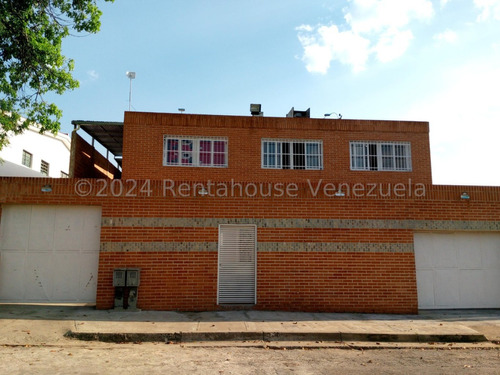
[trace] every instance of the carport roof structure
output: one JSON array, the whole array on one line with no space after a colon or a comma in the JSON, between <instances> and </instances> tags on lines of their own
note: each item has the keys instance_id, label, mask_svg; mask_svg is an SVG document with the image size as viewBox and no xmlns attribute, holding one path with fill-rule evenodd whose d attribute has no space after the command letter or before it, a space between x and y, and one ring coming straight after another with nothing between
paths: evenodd
<instances>
[{"instance_id":1,"label":"carport roof structure","mask_svg":"<svg viewBox=\"0 0 500 375\"><path fill-rule=\"evenodd\" d=\"M73 120L71 123L75 128L78 126L91 136L92 138L96 140L116 157L122 156L123 146L123 122L92 121Z\"/></svg>"}]
</instances>

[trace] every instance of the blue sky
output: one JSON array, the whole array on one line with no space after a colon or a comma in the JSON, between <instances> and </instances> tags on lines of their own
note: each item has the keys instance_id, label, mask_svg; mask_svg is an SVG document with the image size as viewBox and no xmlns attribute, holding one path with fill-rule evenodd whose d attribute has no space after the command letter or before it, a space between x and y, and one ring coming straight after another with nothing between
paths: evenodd
<instances>
[{"instance_id":1,"label":"blue sky","mask_svg":"<svg viewBox=\"0 0 500 375\"><path fill-rule=\"evenodd\" d=\"M337 112L350 119L419 120L430 122L433 178L435 184L500 185L500 0L306 0L256 0L249 2L230 0L151 0L145 1L117 0L112 4L99 2L103 13L101 31L96 35L69 38L64 41L62 53L76 61L74 75L80 82L80 89L53 98L64 112L62 131L71 132L71 120L99 120L122 121L124 111L128 109L129 82L125 71L135 71L137 75L132 84L132 109L139 111L176 112L184 107L187 113L206 114L249 115L249 103L260 103L265 116L283 117L293 105L298 110L311 109L311 117L322 118L324 113Z\"/></svg>"}]
</instances>

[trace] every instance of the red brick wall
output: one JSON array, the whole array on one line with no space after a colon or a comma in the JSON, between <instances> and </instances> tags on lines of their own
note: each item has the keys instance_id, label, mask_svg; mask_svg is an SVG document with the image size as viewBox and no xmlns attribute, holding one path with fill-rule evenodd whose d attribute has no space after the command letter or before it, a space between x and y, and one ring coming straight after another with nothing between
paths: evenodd
<instances>
[{"instance_id":1,"label":"red brick wall","mask_svg":"<svg viewBox=\"0 0 500 375\"><path fill-rule=\"evenodd\" d=\"M321 244L326 243L369 244L374 245L388 243L405 245L413 243L413 229L389 227L404 220L500 222L500 187L442 186L425 185L425 196L396 198L366 197L312 197L306 190L300 191L297 198L271 198L163 197L160 181L151 181L151 196L126 196L127 189L120 194L96 180L33 178L0 178L0 204L31 204L102 205L103 226L101 232L101 246L117 243L142 243L145 247L154 242L175 244L173 251L101 251L98 277L97 308L105 309L113 307L112 269L126 267L140 267L141 271L138 304L141 309L204 310L220 309L217 305L217 250L183 251L174 248L182 241L193 243L217 243L218 223L225 223L226 219L275 220L279 223L291 219L338 219L380 221L389 223L388 228L308 227L297 224L286 227L257 226L258 249L269 243ZM257 309L415 313L417 308L414 256L412 252L298 251L257 251ZM139 227L120 225L119 218L192 218L214 220L210 226L160 226L153 223ZM90 186L90 194L84 197L77 194L76 186L83 181ZM41 187L49 183L54 190L50 193L41 193ZM468 201L460 199L460 194L466 190L471 197ZM112 218L114 225L103 223ZM120 179L115 184L126 183Z\"/></svg>"},{"instance_id":2,"label":"red brick wall","mask_svg":"<svg viewBox=\"0 0 500 375\"><path fill-rule=\"evenodd\" d=\"M396 313L413 313L417 311L415 266L413 254L361 253L308 253L260 253L258 259L257 279L258 281L257 308L268 310L286 310L317 311L320 305L322 311L345 312L381 313L385 312Z\"/></svg>"},{"instance_id":3,"label":"red brick wall","mask_svg":"<svg viewBox=\"0 0 500 375\"><path fill-rule=\"evenodd\" d=\"M257 300L256 309L275 310L308 311L414 313L417 309L414 254L308 253L259 253L257 261ZM217 252L156 253L101 253L100 258L99 280L97 303L98 308L113 308L113 303L112 270L118 267L141 268L141 283L138 296L138 307L151 310L217 310Z\"/></svg>"},{"instance_id":4,"label":"red brick wall","mask_svg":"<svg viewBox=\"0 0 500 375\"><path fill-rule=\"evenodd\" d=\"M431 171L428 122L415 122L287 118L219 116L126 112L124 124L123 178L145 179L204 180L228 181L232 179L239 181L303 182L307 180L331 179L337 183L378 182L400 182L407 183L410 178L415 182L427 184L431 183ZM228 168L220 168L163 166L163 135L215 136L228 137ZM278 170L261 168L261 138L301 139L322 140L324 170ZM409 172L350 171L350 160L349 141L406 141L411 143L413 171Z\"/></svg>"},{"instance_id":5,"label":"red brick wall","mask_svg":"<svg viewBox=\"0 0 500 375\"><path fill-rule=\"evenodd\" d=\"M97 308L108 309L113 307L114 291L112 287L112 273L114 268L125 267L141 269L140 284L138 291L138 308L150 310L182 310L186 311L201 310L216 310L217 288L217 254L205 252L168 252L142 253L101 253L99 261L98 287L97 294Z\"/></svg>"},{"instance_id":6,"label":"red brick wall","mask_svg":"<svg viewBox=\"0 0 500 375\"><path fill-rule=\"evenodd\" d=\"M70 178L109 178L111 179L120 177L120 171L115 166L74 131L72 134L72 145L70 165Z\"/></svg>"}]
</instances>

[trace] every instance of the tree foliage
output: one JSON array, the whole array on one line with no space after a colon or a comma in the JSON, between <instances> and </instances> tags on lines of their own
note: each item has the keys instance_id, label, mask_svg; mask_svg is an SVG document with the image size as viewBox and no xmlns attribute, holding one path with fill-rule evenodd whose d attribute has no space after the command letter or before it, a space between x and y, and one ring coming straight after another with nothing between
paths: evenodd
<instances>
[{"instance_id":1,"label":"tree foliage","mask_svg":"<svg viewBox=\"0 0 500 375\"><path fill-rule=\"evenodd\" d=\"M76 89L80 84L72 77L74 62L61 54L62 40L72 32L81 33L98 33L100 26L100 18L102 13L97 6L97 0L0 0L0 150L6 142L8 132L20 133L31 124L41 124L41 132L48 131L57 132L60 127L61 110L53 103L45 102L44 95L48 93L62 94L67 90Z\"/></svg>"}]
</instances>

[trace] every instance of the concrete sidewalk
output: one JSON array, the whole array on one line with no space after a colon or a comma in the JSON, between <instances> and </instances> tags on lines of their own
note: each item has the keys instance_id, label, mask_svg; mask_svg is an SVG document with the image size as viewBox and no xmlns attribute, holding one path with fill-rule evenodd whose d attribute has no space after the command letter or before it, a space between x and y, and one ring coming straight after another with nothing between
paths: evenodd
<instances>
[{"instance_id":1,"label":"concrete sidewalk","mask_svg":"<svg viewBox=\"0 0 500 375\"><path fill-rule=\"evenodd\" d=\"M138 311L96 310L91 307L19 305L0 305L0 344L18 344L57 343L68 338L112 342L175 342L222 341L303 341L346 342L350 341L411 343L446 342L476 343L483 342L500 342L500 310L421 311L419 315L400 315L290 312L247 311L185 312L159 311Z\"/></svg>"}]
</instances>

